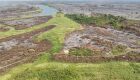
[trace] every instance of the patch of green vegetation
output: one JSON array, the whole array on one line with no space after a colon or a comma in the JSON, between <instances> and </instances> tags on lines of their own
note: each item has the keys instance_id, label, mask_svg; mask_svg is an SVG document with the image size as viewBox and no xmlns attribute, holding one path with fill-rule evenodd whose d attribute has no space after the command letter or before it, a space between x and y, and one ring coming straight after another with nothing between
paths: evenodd
<instances>
[{"instance_id":1,"label":"patch of green vegetation","mask_svg":"<svg viewBox=\"0 0 140 80\"><path fill-rule=\"evenodd\" d=\"M118 45L114 47L113 48L111 52L113 55L117 55L124 54L126 51L127 47L122 45Z\"/></svg>"},{"instance_id":2,"label":"patch of green vegetation","mask_svg":"<svg viewBox=\"0 0 140 80\"><path fill-rule=\"evenodd\" d=\"M136 65L135 63L130 63L130 66L134 69L134 73L136 73L140 74L140 65Z\"/></svg>"},{"instance_id":3,"label":"patch of green vegetation","mask_svg":"<svg viewBox=\"0 0 140 80\"><path fill-rule=\"evenodd\" d=\"M93 51L89 49L85 48L73 48L69 50L69 54L77 56L92 56L93 55Z\"/></svg>"},{"instance_id":4,"label":"patch of green vegetation","mask_svg":"<svg viewBox=\"0 0 140 80\"><path fill-rule=\"evenodd\" d=\"M104 64L106 65L102 65L101 69L100 67L101 74L105 76L104 80L139 80L140 78L138 75L139 75L139 73L135 73L136 70L134 70L134 66L130 66L131 63L124 63L124 64L120 62L114 63L115 62L111 62L109 63ZM137 66L140 64L132 63L136 66Z\"/></svg>"},{"instance_id":5,"label":"patch of green vegetation","mask_svg":"<svg viewBox=\"0 0 140 80\"><path fill-rule=\"evenodd\" d=\"M10 79L14 76L24 71L32 66L32 64L22 64L24 65L17 66L5 74L4 75L0 75L0 79L2 80L6 80Z\"/></svg>"},{"instance_id":6,"label":"patch of green vegetation","mask_svg":"<svg viewBox=\"0 0 140 80\"><path fill-rule=\"evenodd\" d=\"M139 74L140 74L138 70L140 65L139 63L117 62L104 62L99 64L99 63L94 64L86 63L76 63L78 64L72 63L66 63L52 62L48 62L46 63L38 64L31 67L31 68L26 69L25 68L23 72L18 73L7 80L139 80L140 79ZM2 77L1 79L3 79ZM4 79L6 80L8 79Z\"/></svg>"},{"instance_id":7,"label":"patch of green vegetation","mask_svg":"<svg viewBox=\"0 0 140 80\"><path fill-rule=\"evenodd\" d=\"M39 68L31 70L26 70L23 72L15 76L16 77L12 80L79 80L79 75L77 71L72 67L67 66L69 67L65 67L59 68L61 67L57 67L53 66L55 67L52 67L48 68L50 67L45 68L41 69L43 68Z\"/></svg>"},{"instance_id":8,"label":"patch of green vegetation","mask_svg":"<svg viewBox=\"0 0 140 80\"><path fill-rule=\"evenodd\" d=\"M55 53L59 52L63 45L64 39L66 35L67 34L75 30L76 30L80 29L80 25L77 23L63 16L65 15L62 14L57 14L55 18L51 19L48 23L48 25L52 25L52 24L57 26L51 30L44 33L38 36L37 40L40 41L46 39L52 42L53 47L52 48L50 51L50 53Z\"/></svg>"},{"instance_id":9,"label":"patch of green vegetation","mask_svg":"<svg viewBox=\"0 0 140 80\"><path fill-rule=\"evenodd\" d=\"M88 25L92 25L103 26L104 28L105 25L109 25L114 27L112 28L118 29L122 29L123 27L123 23L126 19L122 17L118 16L114 16L109 14L107 16L106 14L97 16L89 16L91 17L81 14L66 14L65 16L81 24Z\"/></svg>"}]
</instances>

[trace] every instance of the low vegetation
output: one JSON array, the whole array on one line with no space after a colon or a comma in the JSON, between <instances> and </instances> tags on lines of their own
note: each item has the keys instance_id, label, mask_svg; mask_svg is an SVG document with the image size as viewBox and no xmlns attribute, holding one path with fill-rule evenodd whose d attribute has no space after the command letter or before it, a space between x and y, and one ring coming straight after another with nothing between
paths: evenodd
<instances>
[{"instance_id":1,"label":"low vegetation","mask_svg":"<svg viewBox=\"0 0 140 80\"><path fill-rule=\"evenodd\" d=\"M99 63L92 64L88 63L76 63L78 64L70 63L66 63L50 62L46 62L48 63L44 63L32 66L31 68L26 69L20 73L17 74L12 76L13 77L8 79L11 80L138 80L140 79L139 74L139 69L140 65L139 63L117 62L104 62L99 64Z\"/></svg>"},{"instance_id":2,"label":"low vegetation","mask_svg":"<svg viewBox=\"0 0 140 80\"><path fill-rule=\"evenodd\" d=\"M118 45L114 47L113 48L111 52L113 55L118 55L126 53L127 46L126 48L126 46Z\"/></svg>"},{"instance_id":3,"label":"low vegetation","mask_svg":"<svg viewBox=\"0 0 140 80\"><path fill-rule=\"evenodd\" d=\"M83 48L73 48L69 50L70 52L69 53L70 55L81 56L92 56L93 55L93 51L89 49Z\"/></svg>"},{"instance_id":4,"label":"low vegetation","mask_svg":"<svg viewBox=\"0 0 140 80\"><path fill-rule=\"evenodd\" d=\"M140 64L139 63L123 62L105 62L92 64L88 63L76 63L78 64L72 63L61 63L54 61L50 61L51 55L52 54L58 53L62 48L64 40L65 35L75 30L80 29L79 24L61 15L55 17L48 22L37 27L43 27L49 25L56 25L56 27L51 30L47 32L43 33L37 37L37 40L40 41L46 39L52 42L53 45L51 50L47 53L43 53L45 54L41 56L33 63L21 65L12 69L4 75L0 76L0 79L3 80L138 80L140 79L139 74L140 74L139 71ZM77 54L80 55L85 55L84 52L91 52L91 51L84 49L86 50L79 49L83 51L81 54ZM34 29L34 27L33 26L33 29L26 30L29 31ZM76 56L78 51L76 49Z\"/></svg>"},{"instance_id":5,"label":"low vegetation","mask_svg":"<svg viewBox=\"0 0 140 80\"><path fill-rule=\"evenodd\" d=\"M52 67L48 66L51 68L42 68L44 69L40 68L29 70L27 70L18 75L15 76L14 80L78 80L79 78L79 76L77 75L79 75L77 71L72 67L68 67L64 68L65 67L59 68L61 67L54 67L56 66Z\"/></svg>"},{"instance_id":6,"label":"low vegetation","mask_svg":"<svg viewBox=\"0 0 140 80\"><path fill-rule=\"evenodd\" d=\"M21 34L33 31L37 29L40 29L47 26L48 23L47 22L39 25L36 25L32 27L25 29L21 30L17 30L13 29L5 32L0 32L0 39L3 38L10 36Z\"/></svg>"},{"instance_id":7,"label":"low vegetation","mask_svg":"<svg viewBox=\"0 0 140 80\"><path fill-rule=\"evenodd\" d=\"M91 17L81 14L66 14L65 16L81 24L88 25L94 25L106 27L104 26L107 25L113 26L113 28L118 29L122 29L123 27L122 23L127 19L124 18L119 16L115 16L108 14L110 15L103 14L105 15L93 16L89 16Z\"/></svg>"}]
</instances>

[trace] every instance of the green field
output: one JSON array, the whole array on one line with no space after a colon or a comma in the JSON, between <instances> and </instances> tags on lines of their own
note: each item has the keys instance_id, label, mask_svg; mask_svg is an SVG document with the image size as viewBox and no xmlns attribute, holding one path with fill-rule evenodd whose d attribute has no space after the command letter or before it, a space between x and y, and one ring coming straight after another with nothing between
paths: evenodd
<instances>
[{"instance_id":1,"label":"green field","mask_svg":"<svg viewBox=\"0 0 140 80\"><path fill-rule=\"evenodd\" d=\"M51 41L53 45L52 49L41 56L33 63L31 63L20 65L12 69L4 75L0 76L0 80L140 80L140 63L124 62L111 62L93 63L95 64L89 63L64 63L53 61L51 58L52 55L58 53L62 49L65 35L72 31L77 30L81 28L79 24L65 17L61 14L58 14L57 16L52 19L48 22L43 24L36 27L31 28L26 30L18 31L13 31L5 33L0 33L0 35L9 36L13 33L16 35L17 34L26 32L31 31L35 29L49 25L56 25L56 27L51 30L47 32L43 33L36 38L36 40L40 41L46 39Z\"/></svg>"},{"instance_id":2,"label":"green field","mask_svg":"<svg viewBox=\"0 0 140 80\"><path fill-rule=\"evenodd\" d=\"M107 62L91 64L89 63L79 63L75 64L73 63L69 63L51 62L44 62L46 63L34 64L27 64L17 67L13 69L5 75L1 77L0 78L3 80L139 80L140 78L139 76L140 72L140 68L139 70L140 65L139 63L135 63L121 62Z\"/></svg>"}]
</instances>

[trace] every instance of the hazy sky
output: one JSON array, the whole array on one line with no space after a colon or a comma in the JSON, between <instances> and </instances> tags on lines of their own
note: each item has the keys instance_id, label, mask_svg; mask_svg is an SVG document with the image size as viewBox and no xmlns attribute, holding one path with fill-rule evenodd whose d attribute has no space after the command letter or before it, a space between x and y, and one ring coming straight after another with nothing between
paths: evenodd
<instances>
[{"instance_id":1,"label":"hazy sky","mask_svg":"<svg viewBox=\"0 0 140 80\"><path fill-rule=\"evenodd\" d=\"M45 0L0 0L0 1L45 1ZM47 0L46 0L47 1Z\"/></svg>"},{"instance_id":2,"label":"hazy sky","mask_svg":"<svg viewBox=\"0 0 140 80\"><path fill-rule=\"evenodd\" d=\"M119 1L132 2L140 2L140 0L0 0L1 1L96 1L96 2L109 1L109 2L112 1L110 2L114 1L121 2Z\"/></svg>"},{"instance_id":3,"label":"hazy sky","mask_svg":"<svg viewBox=\"0 0 140 80\"><path fill-rule=\"evenodd\" d=\"M140 0L47 0L50 1L140 1Z\"/></svg>"},{"instance_id":4,"label":"hazy sky","mask_svg":"<svg viewBox=\"0 0 140 80\"><path fill-rule=\"evenodd\" d=\"M140 0L45 0L48 1L89 1L102 2L140 2Z\"/></svg>"}]
</instances>

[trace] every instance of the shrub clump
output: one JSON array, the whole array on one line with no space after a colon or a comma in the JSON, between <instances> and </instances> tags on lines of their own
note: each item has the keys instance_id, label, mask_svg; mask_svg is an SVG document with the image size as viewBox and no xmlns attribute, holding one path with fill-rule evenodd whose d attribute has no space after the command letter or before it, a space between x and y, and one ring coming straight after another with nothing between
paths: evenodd
<instances>
[{"instance_id":1,"label":"shrub clump","mask_svg":"<svg viewBox=\"0 0 140 80\"><path fill-rule=\"evenodd\" d=\"M126 52L127 47L122 45L118 45L114 47L113 48L111 52L113 55L118 55L122 54Z\"/></svg>"},{"instance_id":2,"label":"shrub clump","mask_svg":"<svg viewBox=\"0 0 140 80\"><path fill-rule=\"evenodd\" d=\"M109 15L105 14L104 14L97 16L87 16L83 14L66 14L65 16L81 24L86 25L92 25L101 26L105 27L105 25L109 25L113 27L111 28L118 29L122 29L126 26L123 26L123 23L127 20L124 18L119 16L115 16L108 14Z\"/></svg>"},{"instance_id":3,"label":"shrub clump","mask_svg":"<svg viewBox=\"0 0 140 80\"><path fill-rule=\"evenodd\" d=\"M93 55L93 51L89 49L85 48L74 48L70 49L69 53L70 55L81 56L92 56Z\"/></svg>"}]
</instances>

